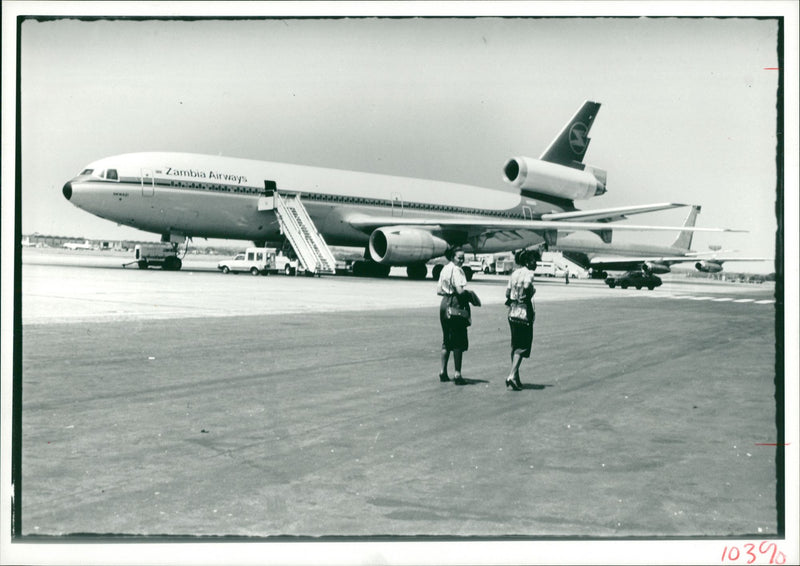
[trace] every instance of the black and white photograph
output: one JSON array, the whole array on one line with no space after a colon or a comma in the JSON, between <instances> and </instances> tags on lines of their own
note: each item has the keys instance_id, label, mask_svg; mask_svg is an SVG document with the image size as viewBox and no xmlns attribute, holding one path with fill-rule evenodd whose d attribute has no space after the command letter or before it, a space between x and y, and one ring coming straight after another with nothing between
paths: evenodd
<instances>
[{"instance_id":1,"label":"black and white photograph","mask_svg":"<svg viewBox=\"0 0 800 566\"><path fill-rule=\"evenodd\" d=\"M246 3L13 2L3 3L2 198L2 444L0 564L797 564L798 548L798 74L798 6L792 2Z\"/></svg>"}]
</instances>

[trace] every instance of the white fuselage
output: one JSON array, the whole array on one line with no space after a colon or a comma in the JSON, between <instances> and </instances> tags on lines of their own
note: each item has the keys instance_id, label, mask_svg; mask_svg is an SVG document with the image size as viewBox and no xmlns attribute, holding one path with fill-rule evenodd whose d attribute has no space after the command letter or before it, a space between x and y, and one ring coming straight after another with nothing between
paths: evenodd
<instances>
[{"instance_id":1,"label":"white fuselage","mask_svg":"<svg viewBox=\"0 0 800 566\"><path fill-rule=\"evenodd\" d=\"M273 210L259 210L258 202L265 195L265 183L273 181L279 192L298 193L319 231L330 245L366 246L370 232L354 228L347 219L354 214L382 217L413 218L538 218L545 213L562 211L561 207L550 202L531 199L509 192L439 181L197 154L151 152L119 155L99 160L90 164L64 187L64 195L75 205L93 214L117 223L160 234L248 240L258 242L279 241L280 226ZM510 237L508 233L482 240L475 251L493 252L519 248L543 242L541 236L530 230L516 230Z\"/></svg>"}]
</instances>

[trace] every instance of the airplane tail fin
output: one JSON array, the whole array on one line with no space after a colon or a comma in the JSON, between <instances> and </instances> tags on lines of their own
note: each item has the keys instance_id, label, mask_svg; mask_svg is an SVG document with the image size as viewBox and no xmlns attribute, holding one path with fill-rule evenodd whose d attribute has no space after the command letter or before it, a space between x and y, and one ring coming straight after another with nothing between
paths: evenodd
<instances>
[{"instance_id":1,"label":"airplane tail fin","mask_svg":"<svg viewBox=\"0 0 800 566\"><path fill-rule=\"evenodd\" d=\"M589 132L600 107L600 103L586 101L539 158L541 160L583 170L584 166L582 161L590 141Z\"/></svg>"},{"instance_id":2,"label":"airplane tail fin","mask_svg":"<svg viewBox=\"0 0 800 566\"><path fill-rule=\"evenodd\" d=\"M671 247L685 251L690 250L694 231L681 231ZM694 227L696 222L697 215L701 210L700 206L695 205L691 207L690 211L684 223L684 227Z\"/></svg>"}]
</instances>

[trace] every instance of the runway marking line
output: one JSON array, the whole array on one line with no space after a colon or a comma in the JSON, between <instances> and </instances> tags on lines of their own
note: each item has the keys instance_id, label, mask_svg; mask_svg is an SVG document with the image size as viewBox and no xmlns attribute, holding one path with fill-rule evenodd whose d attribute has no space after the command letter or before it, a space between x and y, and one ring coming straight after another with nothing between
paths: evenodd
<instances>
[{"instance_id":1,"label":"runway marking line","mask_svg":"<svg viewBox=\"0 0 800 566\"><path fill-rule=\"evenodd\" d=\"M750 303L762 305L767 304L774 304L776 300L770 299L758 300L751 298L736 299L732 297L693 296L691 295L677 295L671 294L667 295L655 294L639 294L630 296L635 297L640 297L658 299L687 300L700 301L725 302L741 303Z\"/></svg>"}]
</instances>

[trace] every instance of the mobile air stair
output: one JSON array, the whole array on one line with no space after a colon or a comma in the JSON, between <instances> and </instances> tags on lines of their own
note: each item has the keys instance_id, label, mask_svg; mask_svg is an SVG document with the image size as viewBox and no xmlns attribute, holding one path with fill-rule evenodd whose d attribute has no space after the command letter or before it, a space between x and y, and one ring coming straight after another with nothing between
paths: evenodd
<instances>
[{"instance_id":1,"label":"mobile air stair","mask_svg":"<svg viewBox=\"0 0 800 566\"><path fill-rule=\"evenodd\" d=\"M275 190L272 194L274 208L283 233L291 245L301 264L306 271L317 275L324 274L335 274L336 262L334 257L297 194L288 193L280 194ZM259 209L263 210L269 208L260 204Z\"/></svg>"}]
</instances>

